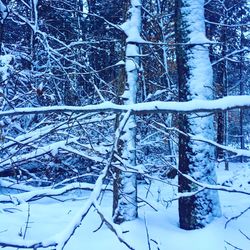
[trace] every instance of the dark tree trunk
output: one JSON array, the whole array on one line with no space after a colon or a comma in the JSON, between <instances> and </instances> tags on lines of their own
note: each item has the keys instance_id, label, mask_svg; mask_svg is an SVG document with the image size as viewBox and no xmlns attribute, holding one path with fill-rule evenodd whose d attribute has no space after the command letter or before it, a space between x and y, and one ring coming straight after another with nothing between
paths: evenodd
<instances>
[{"instance_id":1,"label":"dark tree trunk","mask_svg":"<svg viewBox=\"0 0 250 250\"><path fill-rule=\"evenodd\" d=\"M244 133L243 125L244 119L244 110L242 109L240 109L240 122L239 120L240 126L240 148L243 149L245 148ZM243 66L243 53L240 53L240 70L239 74L240 86L240 95L244 95L244 89L242 76L243 74L242 70ZM243 35L243 31L241 26L241 30L240 47L242 48ZM240 161L242 162L244 161L244 157L242 156L241 155Z\"/></svg>"},{"instance_id":2,"label":"dark tree trunk","mask_svg":"<svg viewBox=\"0 0 250 250\"><path fill-rule=\"evenodd\" d=\"M225 59L227 47L226 42L226 30L223 26L222 30L221 41L223 43L222 48L221 54L221 58L225 58L218 64L217 68L216 77L216 96L217 98L221 98L227 95L227 74L226 61L226 57ZM226 137L226 116L225 112L219 112L217 115L217 143L222 145L225 144L226 140L225 135ZM216 155L217 159L223 159L224 157L224 152L222 148L217 147L216 150Z\"/></svg>"}]
</instances>

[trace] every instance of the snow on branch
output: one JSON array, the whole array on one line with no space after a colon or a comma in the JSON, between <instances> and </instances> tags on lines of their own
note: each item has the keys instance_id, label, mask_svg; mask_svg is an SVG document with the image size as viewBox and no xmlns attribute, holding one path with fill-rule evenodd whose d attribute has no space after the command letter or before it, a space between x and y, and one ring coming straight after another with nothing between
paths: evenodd
<instances>
[{"instance_id":1,"label":"snow on branch","mask_svg":"<svg viewBox=\"0 0 250 250\"><path fill-rule=\"evenodd\" d=\"M13 156L0 162L0 168L1 166L0 172L2 172L9 168L9 166L10 166L17 163L21 163L26 161L52 152L55 151L57 152L62 146L62 148L68 143L70 143L75 141L75 139L69 139L67 140L61 141L53 143L52 144L41 147L36 147L34 151L25 154ZM6 168L4 167L7 166Z\"/></svg>"},{"instance_id":2,"label":"snow on branch","mask_svg":"<svg viewBox=\"0 0 250 250\"><path fill-rule=\"evenodd\" d=\"M178 102L170 101L172 102L156 101L144 103L141 103L122 105L115 104L111 102L105 102L98 104L93 105L79 106L57 106L26 108L17 108L12 110L2 111L0 113L0 117L9 116L19 115L40 114L45 114L54 112L58 113L65 112L82 113L105 112L109 112L120 113L125 112L131 110L131 114L139 114L162 113L186 113L209 112L216 112L229 110L239 108L250 108L250 95L243 95L241 96L229 96L225 97L215 100L195 100L184 102Z\"/></svg>"},{"instance_id":3,"label":"snow on branch","mask_svg":"<svg viewBox=\"0 0 250 250\"><path fill-rule=\"evenodd\" d=\"M204 189L206 189L222 191L233 193L237 193L246 195L250 196L250 192L246 191L245 191L242 189L238 189L231 187L224 186L215 184L202 183L202 182L196 180L192 177L179 171L179 169L174 166L171 166L176 169L178 173L194 184L198 185L197 186L202 188L203 189L201 190L198 190L198 192L202 191ZM183 195L185 195L189 196L189 194L187 193ZM195 192L193 192L192 195L197 193ZM183 194L180 194L180 196L181 198Z\"/></svg>"},{"instance_id":4,"label":"snow on branch","mask_svg":"<svg viewBox=\"0 0 250 250\"><path fill-rule=\"evenodd\" d=\"M202 183L198 181L195 180L195 179L188 175L181 173L182 177L183 176L190 181L198 186L202 187L202 188L214 190L223 191L234 193L238 193L248 195L249 197L250 193L250 192L245 191L241 189L237 189L232 187L228 187L220 185L216 185L212 184ZM179 170L178 173L180 173Z\"/></svg>"},{"instance_id":5,"label":"snow on branch","mask_svg":"<svg viewBox=\"0 0 250 250\"><path fill-rule=\"evenodd\" d=\"M9 202L11 203L20 204L24 202L30 202L36 200L41 199L45 197L59 196L71 191L76 190L93 190L95 186L94 184L86 183L73 183L64 187L55 189L53 188L44 188L33 191L24 192L10 195L3 195L5 194L0 195L0 202L4 202L5 203ZM106 189L108 185L102 186L102 190Z\"/></svg>"},{"instance_id":6,"label":"snow on branch","mask_svg":"<svg viewBox=\"0 0 250 250\"><path fill-rule=\"evenodd\" d=\"M0 246L3 247L9 247L25 249L32 248L30 249L46 248L54 246L58 245L57 244L55 241L48 239L50 240L40 242L28 240L23 240L13 239L9 241L5 239L1 239L0 237Z\"/></svg>"},{"instance_id":7,"label":"snow on branch","mask_svg":"<svg viewBox=\"0 0 250 250\"><path fill-rule=\"evenodd\" d=\"M95 201L97 201L103 189L103 181L107 175L110 164L107 164L103 170L102 174L98 178L95 184L92 192L88 200L85 202L83 207L80 212L78 212L66 228L62 231L43 241L38 241L16 240L8 240L0 238L0 246L5 247L10 246L8 247L25 248L31 248L35 249L40 248L46 248L52 246L56 247L56 249L61 250L64 248L68 241L74 233L76 229L80 226L82 221L85 217L90 209L93 205ZM52 191L49 192L53 193ZM31 193L33 192L28 192Z\"/></svg>"},{"instance_id":8,"label":"snow on branch","mask_svg":"<svg viewBox=\"0 0 250 250\"><path fill-rule=\"evenodd\" d=\"M236 156L241 156L250 157L250 150L242 149L237 149L231 146L228 146L222 145L211 140L209 140L205 138L200 136L192 135L188 134L189 137L193 140L204 142L208 142L207 143L222 149L229 152L236 154Z\"/></svg>"},{"instance_id":9,"label":"snow on branch","mask_svg":"<svg viewBox=\"0 0 250 250\"><path fill-rule=\"evenodd\" d=\"M229 152L236 154L236 156L241 156L250 157L250 150L242 149L237 149L231 146L226 146L218 143L212 140L207 139L201 136L194 135L188 134L186 134L190 139L198 141L205 142L209 144L217 147ZM184 133L177 129L174 129L177 131L182 134Z\"/></svg>"},{"instance_id":10,"label":"snow on branch","mask_svg":"<svg viewBox=\"0 0 250 250\"><path fill-rule=\"evenodd\" d=\"M58 250L62 250L73 235L76 229L81 225L82 221L88 213L92 206L95 206L98 210L99 215L103 215L98 207L98 200L103 190L103 182L107 175L110 167L112 163L119 139L124 128L127 122L127 116L129 117L130 110L128 111L128 115L123 118L122 125L117 130L115 139L111 153L109 159L102 172L99 176L96 182L93 186L93 190L90 195L88 199L84 204L82 209L78 212L72 220L67 226L64 230L56 234L45 240L41 241L14 240L7 240L0 237L0 246L5 247L26 248L24 249L31 248L35 249L40 248L45 248L53 246ZM59 195L60 193L67 192L69 186L61 189L33 191L21 194L15 194L17 201L25 200L29 201L33 199L36 199L49 194L52 196L55 195ZM130 246L123 239L116 226L108 220L102 217L109 226L111 226L112 230L116 235L121 242L128 246ZM11 201L11 197L0 196L0 199L7 201ZM70 187L74 189L74 186ZM134 249L131 246L130 249ZM87 188L87 186L84 187Z\"/></svg>"},{"instance_id":11,"label":"snow on branch","mask_svg":"<svg viewBox=\"0 0 250 250\"><path fill-rule=\"evenodd\" d=\"M231 153L236 154L236 156L241 156L250 157L250 150L244 149L238 149L231 146L226 146L218 143L212 140L204 138L203 136L197 135L193 135L189 133L185 133L182 131L174 127L166 127L166 125L161 123L159 123L157 122L156 124L161 126L165 128L166 130L170 130L175 131L190 138L192 140L208 143L209 144L222 149ZM150 126L152 127L163 133L167 133L165 131L154 126Z\"/></svg>"}]
</instances>

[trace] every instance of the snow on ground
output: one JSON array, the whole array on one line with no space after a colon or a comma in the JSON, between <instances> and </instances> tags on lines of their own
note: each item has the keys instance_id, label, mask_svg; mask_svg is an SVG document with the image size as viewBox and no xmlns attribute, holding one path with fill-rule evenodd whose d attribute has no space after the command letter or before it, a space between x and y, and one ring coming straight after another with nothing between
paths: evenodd
<instances>
[{"instance_id":1,"label":"snow on ground","mask_svg":"<svg viewBox=\"0 0 250 250\"><path fill-rule=\"evenodd\" d=\"M223 216L212 223L203 229L191 231L181 230L178 226L177 201L168 203L167 200L171 199L176 191L174 187L158 182L154 182L150 187L140 183L139 190L140 197L145 198L146 192L148 195L147 200L159 211L156 211L148 206L142 206L139 210L139 218L134 221L124 223L121 226L125 240L133 247L137 250L184 250L221 250L225 249L229 250L236 249L228 244L230 244L244 250L250 250L250 241L246 236L250 237L250 210L236 220L231 220L225 229L226 222L232 217L237 216L241 212L250 206L250 201L249 196L222 192L220 194ZM75 191L73 193L62 196L60 199L66 199L65 203L54 199L47 198L31 203L29 208L28 204L24 203L20 205L0 204L0 239L10 240L23 238L26 233L25 239L32 240L40 240L45 239L62 230L73 217L73 216L83 205L90 193L89 191ZM98 231L101 221L99 216L94 209L92 209L66 246L64 250L80 250L84 249L91 250L124 250L128 248L118 241L115 235L104 224ZM229 171L224 171L224 167L222 163L218 169L218 182L224 185L238 187L250 192L250 163L245 163L241 164L229 163ZM102 201L101 206L106 216L111 218L112 193L107 191ZM28 209L30 209L29 227L25 233ZM14 249L6 247L6 250ZM148 238L147 233L146 227L148 230Z\"/></svg>"}]
</instances>

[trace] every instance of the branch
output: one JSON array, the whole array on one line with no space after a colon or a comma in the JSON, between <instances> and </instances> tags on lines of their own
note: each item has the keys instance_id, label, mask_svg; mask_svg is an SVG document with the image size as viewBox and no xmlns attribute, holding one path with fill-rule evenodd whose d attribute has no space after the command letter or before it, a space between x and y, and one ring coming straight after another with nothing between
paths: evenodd
<instances>
[{"instance_id":1,"label":"branch","mask_svg":"<svg viewBox=\"0 0 250 250\"><path fill-rule=\"evenodd\" d=\"M119 227L114 223L110 220L105 217L103 211L102 213L101 208L95 201L94 206L96 208L97 212L100 216L103 222L105 222L105 223L110 230L116 235L119 241L126 245L129 249L134 250L136 250L132 247L123 239L122 232L121 232Z\"/></svg>"},{"instance_id":2,"label":"branch","mask_svg":"<svg viewBox=\"0 0 250 250\"><path fill-rule=\"evenodd\" d=\"M26 108L17 108L12 110L2 111L0 113L0 118L6 116L24 115L35 114L60 113L65 112L82 113L105 112L109 112L120 113L125 112L131 110L131 114L141 114L164 113L185 113L212 112L216 112L225 111L238 108L250 108L250 95L242 95L240 96L229 96L225 97L215 100L195 100L184 102L178 102L170 101L172 102L157 101L124 105L120 105L109 102L105 102L98 104L93 105L79 106L57 106Z\"/></svg>"},{"instance_id":3,"label":"branch","mask_svg":"<svg viewBox=\"0 0 250 250\"><path fill-rule=\"evenodd\" d=\"M74 233L76 229L80 226L82 221L85 217L93 205L98 199L100 195L102 190L103 182L107 174L112 162L114 153L114 149L119 140L120 134L119 134L115 141L111 155L109 161L104 169L102 173L98 178L95 184L92 192L89 198L84 205L83 209L79 212L65 229L61 232L53 236L45 241L40 242L19 240L14 242L5 240L0 238L0 246L7 247L7 246L11 247L22 248L32 248L36 249L39 247L45 248L51 246L55 246L57 250L62 250L65 246Z\"/></svg>"},{"instance_id":4,"label":"branch","mask_svg":"<svg viewBox=\"0 0 250 250\"><path fill-rule=\"evenodd\" d=\"M222 191L244 194L250 196L250 192L245 191L240 189L230 188L232 187L226 187L224 186L211 184L203 183L200 182L195 180L195 179L188 175L182 173L178 170L177 170L179 174L180 174L184 177L198 186L203 188L206 189Z\"/></svg>"},{"instance_id":5,"label":"branch","mask_svg":"<svg viewBox=\"0 0 250 250\"><path fill-rule=\"evenodd\" d=\"M41 199L45 197L59 196L71 191L76 190L93 190L95 186L94 184L84 183L74 183L66 186L62 188L55 189L51 188L46 188L33 191L26 192L10 195L0 195L0 202L9 203L16 203L20 204L24 202L30 202L36 200ZM102 190L106 189L106 186L102 186Z\"/></svg>"},{"instance_id":6,"label":"branch","mask_svg":"<svg viewBox=\"0 0 250 250\"><path fill-rule=\"evenodd\" d=\"M225 225L225 230L227 226L232 220L235 220L239 218L240 217L250 209L250 206L247 208L239 214L236 216L232 217L227 221Z\"/></svg>"},{"instance_id":7,"label":"branch","mask_svg":"<svg viewBox=\"0 0 250 250\"><path fill-rule=\"evenodd\" d=\"M233 250L245 250L243 249L238 247L227 241L223 241L232 247L235 249Z\"/></svg>"},{"instance_id":8,"label":"branch","mask_svg":"<svg viewBox=\"0 0 250 250\"><path fill-rule=\"evenodd\" d=\"M224 191L233 193L237 193L244 194L250 196L250 192L245 191L241 189L237 189L229 187L227 187L220 185L204 183L200 182L196 180L192 177L188 175L181 172L178 168L173 165L172 166L173 168L177 170L177 172L188 180L195 184L203 189L208 189L213 190ZM197 194L195 193L199 192L203 190L197 190L196 192L192 192L191 195L191 196ZM189 193L189 192L185 193L184 194L186 196L190 196ZM180 193L181 196L183 196L183 194L184 193Z\"/></svg>"},{"instance_id":9,"label":"branch","mask_svg":"<svg viewBox=\"0 0 250 250\"><path fill-rule=\"evenodd\" d=\"M242 27L246 26L246 27L250 26L250 23L246 23L232 24L226 24L222 23L214 22L207 20L205 20L205 24L206 23L217 25L219 26L233 28L238 27Z\"/></svg>"},{"instance_id":10,"label":"branch","mask_svg":"<svg viewBox=\"0 0 250 250\"><path fill-rule=\"evenodd\" d=\"M204 138L204 137L198 135L194 135L187 133L185 133L180 130L176 128L167 128L178 132L179 133L188 137L192 140L197 141L204 142L214 146L222 149L229 152L236 154L237 156L241 156L250 157L250 150L242 149L237 149L230 146L226 146L218 143L212 140ZM159 124L158 122L157 124Z\"/></svg>"},{"instance_id":11,"label":"branch","mask_svg":"<svg viewBox=\"0 0 250 250\"><path fill-rule=\"evenodd\" d=\"M216 61L212 63L212 67L213 66L217 64L222 61L225 61L223 60L230 58L228 57L232 56L236 54L239 54L243 52L249 52L250 50L250 49L245 47L245 48L237 50L234 51L228 54Z\"/></svg>"},{"instance_id":12,"label":"branch","mask_svg":"<svg viewBox=\"0 0 250 250\"><path fill-rule=\"evenodd\" d=\"M245 234L246 233L242 232L243 231L239 229L240 233L244 236L245 236L246 239L250 240L250 237Z\"/></svg>"}]
</instances>

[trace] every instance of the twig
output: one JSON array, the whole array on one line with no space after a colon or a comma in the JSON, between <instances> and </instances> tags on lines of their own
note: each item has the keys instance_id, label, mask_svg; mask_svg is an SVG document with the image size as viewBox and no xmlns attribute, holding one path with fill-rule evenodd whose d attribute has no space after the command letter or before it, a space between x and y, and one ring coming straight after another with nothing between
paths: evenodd
<instances>
[{"instance_id":1,"label":"twig","mask_svg":"<svg viewBox=\"0 0 250 250\"><path fill-rule=\"evenodd\" d=\"M27 219L25 225L26 223L24 232L23 236L23 239L25 239L27 232L27 231L29 227L30 213L30 205L28 202L28 208Z\"/></svg>"},{"instance_id":2,"label":"twig","mask_svg":"<svg viewBox=\"0 0 250 250\"><path fill-rule=\"evenodd\" d=\"M203 183L196 180L192 177L186 174L184 174L176 167L172 165L172 167L176 169L178 173L191 182L202 188L212 190L224 191L226 192L235 193L244 194L249 196L250 194L250 192L249 192L242 190L234 189L236 188L227 187L219 185ZM249 206L248 210L250 208Z\"/></svg>"},{"instance_id":3,"label":"twig","mask_svg":"<svg viewBox=\"0 0 250 250\"><path fill-rule=\"evenodd\" d=\"M17 194L11 195L5 196L7 195L0 195L0 204L1 202L8 203L16 203L29 202L41 199L47 197L52 197L55 199L56 196L60 196L71 191L78 190L93 190L95 186L94 184L84 183L73 183L61 188L54 189L52 188L44 188L33 191L25 192ZM106 189L105 188L102 184L102 190Z\"/></svg>"},{"instance_id":4,"label":"twig","mask_svg":"<svg viewBox=\"0 0 250 250\"><path fill-rule=\"evenodd\" d=\"M147 239L148 249L151 250L150 240L149 237L149 233L146 219L145 215L145 211L144 213L144 224L145 226Z\"/></svg>"},{"instance_id":5,"label":"twig","mask_svg":"<svg viewBox=\"0 0 250 250\"><path fill-rule=\"evenodd\" d=\"M147 204L149 206L156 212L158 212L158 209L154 207L154 206L144 199L138 196L138 198L137 196L138 200L141 200L137 202L143 202Z\"/></svg>"},{"instance_id":6,"label":"twig","mask_svg":"<svg viewBox=\"0 0 250 250\"><path fill-rule=\"evenodd\" d=\"M224 241L224 242L233 247L234 247L235 250L244 250L244 249L236 247L236 246L227 241Z\"/></svg>"},{"instance_id":7,"label":"twig","mask_svg":"<svg viewBox=\"0 0 250 250\"><path fill-rule=\"evenodd\" d=\"M157 241L153 239L149 239L157 245L157 250L160 250L159 245Z\"/></svg>"},{"instance_id":8,"label":"twig","mask_svg":"<svg viewBox=\"0 0 250 250\"><path fill-rule=\"evenodd\" d=\"M97 229L93 230L93 233L95 233L99 230L100 230L104 223L104 221L103 219Z\"/></svg>"},{"instance_id":9,"label":"twig","mask_svg":"<svg viewBox=\"0 0 250 250\"><path fill-rule=\"evenodd\" d=\"M100 206L96 203L98 202L94 202L94 207L96 208L97 212L101 218L104 223L105 221L105 223L110 230L117 236L118 240L124 244L131 250L135 250L135 248L134 248L127 243L123 238L122 236L122 232L121 232L119 227L114 223L110 220L106 218L101 210Z\"/></svg>"},{"instance_id":10,"label":"twig","mask_svg":"<svg viewBox=\"0 0 250 250\"><path fill-rule=\"evenodd\" d=\"M239 229L240 233L244 235L249 241L250 239L250 237L248 236Z\"/></svg>"},{"instance_id":11,"label":"twig","mask_svg":"<svg viewBox=\"0 0 250 250\"><path fill-rule=\"evenodd\" d=\"M230 218L225 224L225 227L223 228L226 228L229 222L232 222L230 221L235 220L239 218L240 217L250 209L250 206L247 208L238 215Z\"/></svg>"}]
</instances>

